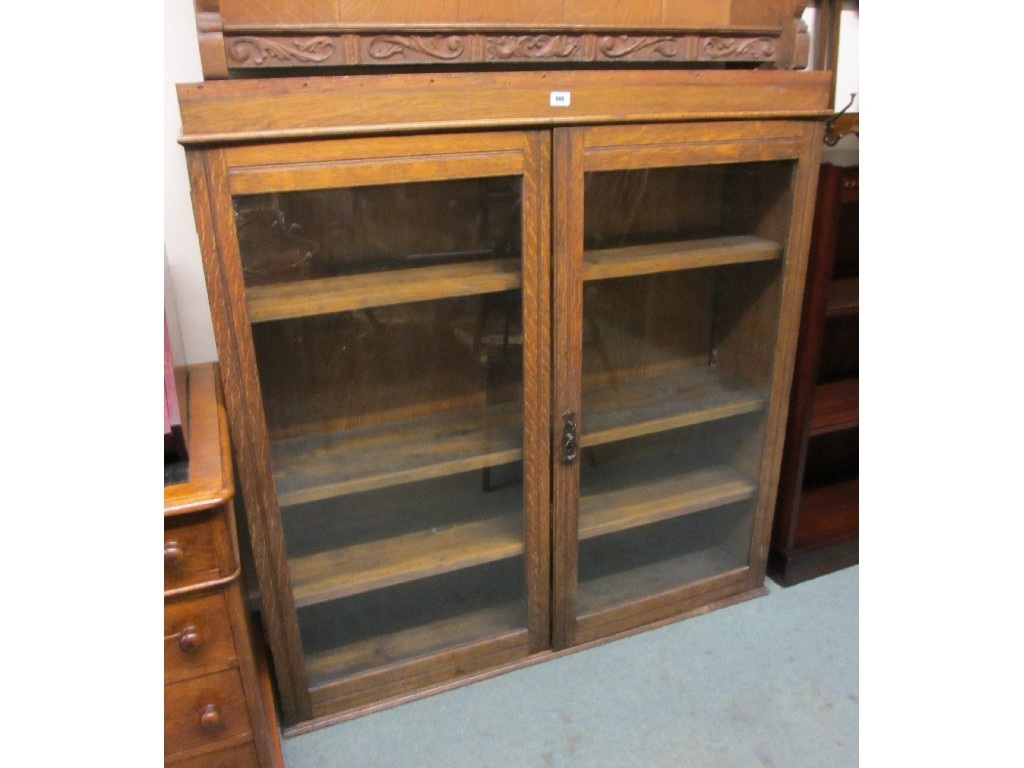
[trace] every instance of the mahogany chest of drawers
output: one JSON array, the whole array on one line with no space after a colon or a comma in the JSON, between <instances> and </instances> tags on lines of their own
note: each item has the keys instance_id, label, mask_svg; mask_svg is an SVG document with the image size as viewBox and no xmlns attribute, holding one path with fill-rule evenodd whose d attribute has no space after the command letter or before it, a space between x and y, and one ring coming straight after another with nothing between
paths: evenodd
<instances>
[{"instance_id":1,"label":"mahogany chest of drawers","mask_svg":"<svg viewBox=\"0 0 1024 768\"><path fill-rule=\"evenodd\" d=\"M227 426L215 364L184 368L179 391L186 405L182 417L190 440L189 480L165 487L164 680L165 764L181 768L228 766L232 768L271 768L281 765L279 738L269 681L259 648L254 646L241 594L239 561L232 501L234 491Z\"/></svg>"}]
</instances>

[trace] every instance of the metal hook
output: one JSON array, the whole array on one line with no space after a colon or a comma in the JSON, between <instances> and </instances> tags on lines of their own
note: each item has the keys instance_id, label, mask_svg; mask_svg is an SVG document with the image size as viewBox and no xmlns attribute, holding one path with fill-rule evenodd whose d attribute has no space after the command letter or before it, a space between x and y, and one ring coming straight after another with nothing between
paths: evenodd
<instances>
[{"instance_id":1,"label":"metal hook","mask_svg":"<svg viewBox=\"0 0 1024 768\"><path fill-rule=\"evenodd\" d=\"M829 121L830 123L833 122L849 110L852 106L856 98L857 94L856 92L852 92L848 104L839 112L834 115Z\"/></svg>"},{"instance_id":2,"label":"metal hook","mask_svg":"<svg viewBox=\"0 0 1024 768\"><path fill-rule=\"evenodd\" d=\"M841 137L834 134L832 128L838 120L843 115L852 107L857 96L857 92L851 93L849 102L840 112L836 113L825 122L825 143L829 146L833 146L838 142Z\"/></svg>"}]
</instances>

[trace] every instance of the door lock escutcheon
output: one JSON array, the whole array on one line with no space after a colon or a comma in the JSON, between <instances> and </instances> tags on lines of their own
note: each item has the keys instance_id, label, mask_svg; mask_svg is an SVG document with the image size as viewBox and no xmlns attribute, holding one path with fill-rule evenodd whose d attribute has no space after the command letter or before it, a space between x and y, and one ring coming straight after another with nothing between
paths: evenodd
<instances>
[{"instance_id":1,"label":"door lock escutcheon","mask_svg":"<svg viewBox=\"0 0 1024 768\"><path fill-rule=\"evenodd\" d=\"M576 420L575 422L576 415L574 411L568 410L561 415L564 422L561 442L563 453L563 462L570 465L579 455L579 447Z\"/></svg>"}]
</instances>

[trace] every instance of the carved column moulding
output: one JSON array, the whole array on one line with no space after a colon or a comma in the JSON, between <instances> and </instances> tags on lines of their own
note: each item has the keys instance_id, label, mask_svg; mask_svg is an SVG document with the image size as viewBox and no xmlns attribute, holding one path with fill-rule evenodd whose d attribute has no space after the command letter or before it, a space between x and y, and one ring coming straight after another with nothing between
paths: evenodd
<instances>
[{"instance_id":1,"label":"carved column moulding","mask_svg":"<svg viewBox=\"0 0 1024 768\"><path fill-rule=\"evenodd\" d=\"M479 63L532 63L555 64L562 62L696 62L701 61L769 63L778 59L777 41L769 37L713 37L694 35L653 35L635 34L601 35L591 33L561 34L405 34L401 35L361 33L311 36L292 35L224 36L229 66L236 69L251 68L424 65L437 64L461 65Z\"/></svg>"}]
</instances>

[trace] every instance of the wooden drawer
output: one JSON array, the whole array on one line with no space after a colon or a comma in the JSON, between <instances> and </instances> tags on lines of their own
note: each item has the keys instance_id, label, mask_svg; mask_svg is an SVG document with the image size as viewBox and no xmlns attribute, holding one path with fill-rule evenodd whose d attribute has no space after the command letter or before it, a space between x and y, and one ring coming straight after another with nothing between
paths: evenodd
<instances>
[{"instance_id":1,"label":"wooden drawer","mask_svg":"<svg viewBox=\"0 0 1024 768\"><path fill-rule=\"evenodd\" d=\"M243 738L252 732L240 675L237 667L219 672L165 686L164 716L165 720L165 756L232 739Z\"/></svg>"},{"instance_id":2,"label":"wooden drawer","mask_svg":"<svg viewBox=\"0 0 1024 768\"><path fill-rule=\"evenodd\" d=\"M165 684L206 674L229 665L236 657L236 653L225 592L218 591L199 597L169 602L165 606L165 643L164 650L165 672Z\"/></svg>"},{"instance_id":3,"label":"wooden drawer","mask_svg":"<svg viewBox=\"0 0 1024 768\"><path fill-rule=\"evenodd\" d=\"M259 768L258 758L253 744L246 744L241 746L234 747L181 760L167 763L175 768Z\"/></svg>"},{"instance_id":4,"label":"wooden drawer","mask_svg":"<svg viewBox=\"0 0 1024 768\"><path fill-rule=\"evenodd\" d=\"M165 575L164 590L171 590L212 581L230 573L234 566L231 560L228 535L222 509L208 514L175 518L165 518Z\"/></svg>"}]
</instances>

